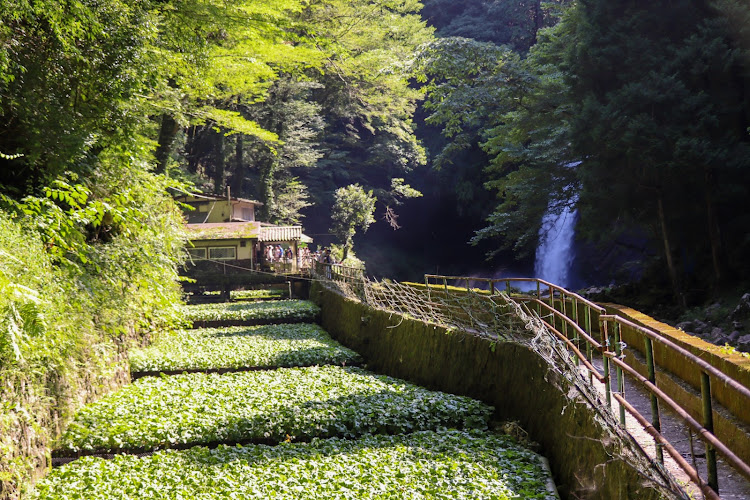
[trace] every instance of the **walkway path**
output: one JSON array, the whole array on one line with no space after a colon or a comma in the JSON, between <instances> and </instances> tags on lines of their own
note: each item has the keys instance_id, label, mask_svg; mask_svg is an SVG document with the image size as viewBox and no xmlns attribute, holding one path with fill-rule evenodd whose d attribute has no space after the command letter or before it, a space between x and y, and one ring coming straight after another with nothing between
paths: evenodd
<instances>
[{"instance_id":1,"label":"walkway path","mask_svg":"<svg viewBox=\"0 0 750 500\"><path fill-rule=\"evenodd\" d=\"M705 447L702 441L693 435L691 452L691 434L686 426L675 413L663 405L660 408L661 432L680 453L704 478L706 474ZM720 458L717 461L721 498L727 500L750 500L750 483ZM626 377L624 382L627 401L642 415L650 421L651 417L651 402L648 392ZM654 440L632 416L626 412L626 429L654 461L657 456ZM664 452L664 466L694 498L703 498L702 492L689 480L686 474L668 453ZM603 399L605 396L605 386L594 379L593 383ZM600 359L595 359L593 364L603 374L603 367ZM613 399L612 408L614 412L619 412L619 404ZM626 351L626 356L638 356L632 351ZM587 377L588 371L582 366L581 373Z\"/></svg>"}]
</instances>

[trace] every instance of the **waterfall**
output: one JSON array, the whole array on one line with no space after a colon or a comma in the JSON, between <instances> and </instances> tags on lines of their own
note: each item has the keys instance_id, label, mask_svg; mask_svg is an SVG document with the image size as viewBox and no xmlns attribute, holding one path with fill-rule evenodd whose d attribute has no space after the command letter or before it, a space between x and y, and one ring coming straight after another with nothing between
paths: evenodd
<instances>
[{"instance_id":1,"label":"waterfall","mask_svg":"<svg viewBox=\"0 0 750 500\"><path fill-rule=\"evenodd\" d=\"M572 275L571 270L574 259L574 239L577 210L570 207L575 204L577 200L577 194L566 207L557 215L550 210L555 204L554 200L550 201L547 212L543 218L539 234L540 240L536 252L534 269L536 277L563 287L568 287L572 285Z\"/></svg>"}]
</instances>

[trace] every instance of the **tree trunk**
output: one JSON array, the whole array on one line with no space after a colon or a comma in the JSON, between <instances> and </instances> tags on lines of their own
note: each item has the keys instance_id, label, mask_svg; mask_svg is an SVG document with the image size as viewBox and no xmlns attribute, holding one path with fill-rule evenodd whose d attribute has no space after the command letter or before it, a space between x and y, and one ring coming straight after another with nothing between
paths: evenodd
<instances>
[{"instance_id":1,"label":"tree trunk","mask_svg":"<svg viewBox=\"0 0 750 500\"><path fill-rule=\"evenodd\" d=\"M242 134L236 134L235 152L233 169L231 177L231 189L235 196L241 196L244 174L244 138Z\"/></svg>"},{"instance_id":2,"label":"tree trunk","mask_svg":"<svg viewBox=\"0 0 750 500\"><path fill-rule=\"evenodd\" d=\"M721 262L721 236L719 222L714 201L713 200L712 191L714 184L712 170L708 167L704 168L705 178L706 208L707 211L708 227L709 240L711 247L712 260L714 276L714 289L718 288L721 284L723 277Z\"/></svg>"},{"instance_id":3,"label":"tree trunk","mask_svg":"<svg viewBox=\"0 0 750 500\"><path fill-rule=\"evenodd\" d=\"M224 135L221 130L217 132L213 130L211 131L214 140L213 157L213 172L214 192L217 194L223 194L224 190L225 166L224 153L223 149L224 141Z\"/></svg>"},{"instance_id":4,"label":"tree trunk","mask_svg":"<svg viewBox=\"0 0 750 500\"><path fill-rule=\"evenodd\" d=\"M197 147L196 143L198 135L198 130L197 126L189 126L187 130L187 135L185 148L186 150L186 156L188 167L188 171L193 174L196 174L198 170L198 155L196 151Z\"/></svg>"},{"instance_id":5,"label":"tree trunk","mask_svg":"<svg viewBox=\"0 0 750 500\"><path fill-rule=\"evenodd\" d=\"M272 222L271 217L274 211L275 199L273 189L274 174L276 163L274 159L270 158L265 158L260 165L260 184L259 188L260 200L263 204L261 211L262 220L266 222Z\"/></svg>"},{"instance_id":6,"label":"tree trunk","mask_svg":"<svg viewBox=\"0 0 750 500\"><path fill-rule=\"evenodd\" d=\"M543 24L544 24L543 13L541 7L541 0L535 0L534 5L534 31L532 39L531 46L536 45L537 41L538 32L544 27Z\"/></svg>"},{"instance_id":7,"label":"tree trunk","mask_svg":"<svg viewBox=\"0 0 750 500\"><path fill-rule=\"evenodd\" d=\"M349 255L351 245L350 244L346 244L343 246L342 255L342 262L346 261Z\"/></svg>"},{"instance_id":8,"label":"tree trunk","mask_svg":"<svg viewBox=\"0 0 750 500\"><path fill-rule=\"evenodd\" d=\"M658 215L661 232L668 269L669 274L674 296L680 306L685 310L686 306L680 287L677 272L672 257L671 246L669 240L666 223L666 221L661 193L657 194Z\"/></svg>"},{"instance_id":9,"label":"tree trunk","mask_svg":"<svg viewBox=\"0 0 750 500\"><path fill-rule=\"evenodd\" d=\"M170 113L164 113L161 119L161 123L158 140L158 145L154 154L156 161L156 173L161 174L166 173L168 160L173 148L175 139L180 128L179 124Z\"/></svg>"}]
</instances>

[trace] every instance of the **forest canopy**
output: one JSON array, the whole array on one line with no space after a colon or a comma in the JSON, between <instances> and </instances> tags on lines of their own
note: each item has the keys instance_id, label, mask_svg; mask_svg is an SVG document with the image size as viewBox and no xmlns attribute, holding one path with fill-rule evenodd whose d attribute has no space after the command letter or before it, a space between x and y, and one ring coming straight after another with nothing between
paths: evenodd
<instances>
[{"instance_id":1,"label":"forest canopy","mask_svg":"<svg viewBox=\"0 0 750 500\"><path fill-rule=\"evenodd\" d=\"M645 241L645 256L640 268L664 269L651 279L667 284L678 303L701 300L722 287L747 279L750 223L746 200L750 183L750 93L750 38L747 33L750 8L745 2L688 0L640 4L624 1L582 0L574 2L536 2L545 14L526 53L524 44L507 45L506 36L496 41L475 30L478 39L446 38L437 40L425 54L422 77L427 87L425 123L440 128L443 137L436 160L441 168L465 173L471 168L497 200L487 216L487 225L477 231L474 242L494 241L520 255L534 252L542 217L548 206L558 213L572 203L579 209L581 234L605 248ZM497 7L495 2L468 2L460 16ZM456 32L456 17L438 27L438 33L473 33L466 28ZM600 283L612 279L614 270L601 269Z\"/></svg>"},{"instance_id":2,"label":"forest canopy","mask_svg":"<svg viewBox=\"0 0 750 500\"><path fill-rule=\"evenodd\" d=\"M232 194L262 201L261 217L268 222L309 224L314 232L327 233L337 189L358 184L378 196L375 219L414 225L418 213L440 212L399 242L378 244L392 261L413 259L405 250L427 240L434 252L464 253L468 238L491 257L487 269L510 256L527 260L535 252L543 213L575 204L579 214L579 234L604 248L640 243L645 266L662 267L675 296L683 302L686 288L706 292L747 277L748 215L743 203L748 185L748 77L750 41L746 30L750 7L737 0L686 0L637 6L623 1L507 1L319 0L75 2L5 0L0 17L0 163L0 186L11 201L40 195L57 181L89 189L92 203L118 198L102 179L163 176L208 192ZM396 207L393 184L396 179L423 197ZM115 223L102 230L85 230L104 239L119 232ZM616 266L597 270L603 283L618 276ZM372 246L384 233L376 229L358 237ZM412 261L410 278L433 263L428 248L422 270ZM462 228L446 237L445 224Z\"/></svg>"}]
</instances>

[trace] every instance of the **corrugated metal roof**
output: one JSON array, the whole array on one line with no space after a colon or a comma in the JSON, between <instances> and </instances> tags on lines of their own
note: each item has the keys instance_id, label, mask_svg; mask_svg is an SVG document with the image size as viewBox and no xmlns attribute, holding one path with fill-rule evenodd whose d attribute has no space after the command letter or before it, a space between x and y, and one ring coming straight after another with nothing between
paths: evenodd
<instances>
[{"instance_id":1,"label":"corrugated metal roof","mask_svg":"<svg viewBox=\"0 0 750 500\"><path fill-rule=\"evenodd\" d=\"M302 236L302 226L262 226L260 232L259 241L263 242L286 241L300 240Z\"/></svg>"},{"instance_id":2,"label":"corrugated metal roof","mask_svg":"<svg viewBox=\"0 0 750 500\"><path fill-rule=\"evenodd\" d=\"M300 241L311 243L312 239L302 233L302 226L285 226L263 225L257 221L250 222L235 222L203 223L185 224L190 240L252 239L257 239L261 242L273 242Z\"/></svg>"}]
</instances>

